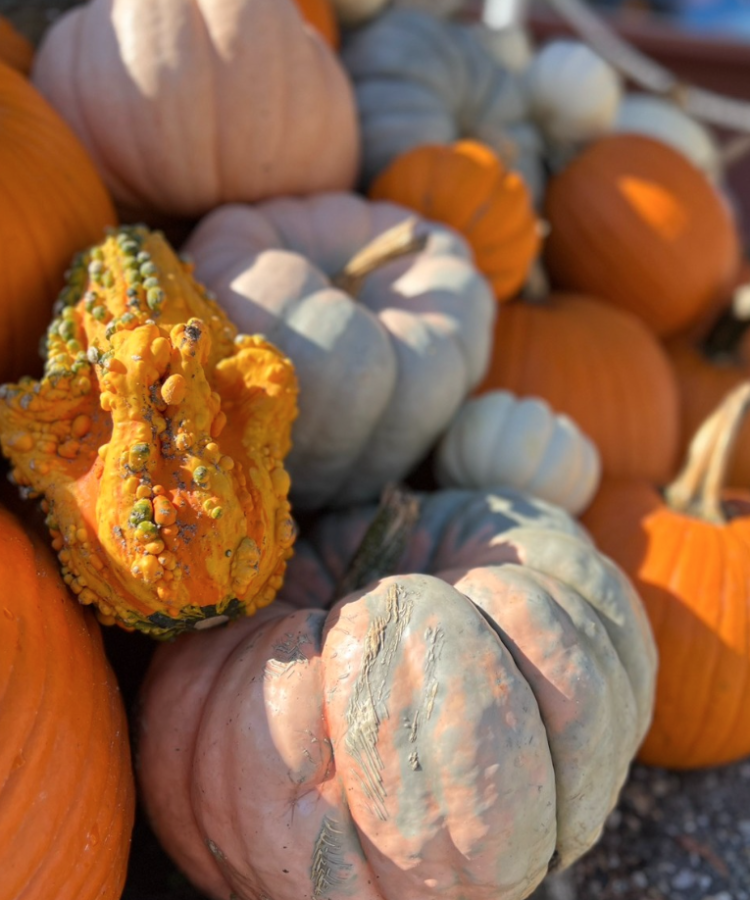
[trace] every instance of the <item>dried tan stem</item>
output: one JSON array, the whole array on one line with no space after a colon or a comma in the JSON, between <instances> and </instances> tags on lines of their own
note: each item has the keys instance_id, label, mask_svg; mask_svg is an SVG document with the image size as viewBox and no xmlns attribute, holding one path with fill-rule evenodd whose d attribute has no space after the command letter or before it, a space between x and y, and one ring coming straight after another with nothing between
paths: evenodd
<instances>
[{"instance_id":1,"label":"dried tan stem","mask_svg":"<svg viewBox=\"0 0 750 900\"><path fill-rule=\"evenodd\" d=\"M386 264L403 256L415 253L424 249L428 239L428 234L416 234L417 218L410 218L380 234L357 253L340 272L332 277L332 284L353 296L358 294L364 280L369 274Z\"/></svg>"},{"instance_id":2,"label":"dried tan stem","mask_svg":"<svg viewBox=\"0 0 750 900\"><path fill-rule=\"evenodd\" d=\"M384 489L378 509L346 572L338 584L334 596L335 601L394 571L419 517L420 505L416 494L403 487L391 485Z\"/></svg>"},{"instance_id":3,"label":"dried tan stem","mask_svg":"<svg viewBox=\"0 0 750 900\"><path fill-rule=\"evenodd\" d=\"M750 406L750 381L746 381L731 391L717 408L703 423L691 441L686 464L677 478L665 491L665 497L669 505L675 510L695 515L708 521L722 522L726 520L722 507L722 491L725 486L727 470L745 416Z\"/></svg>"}]
</instances>

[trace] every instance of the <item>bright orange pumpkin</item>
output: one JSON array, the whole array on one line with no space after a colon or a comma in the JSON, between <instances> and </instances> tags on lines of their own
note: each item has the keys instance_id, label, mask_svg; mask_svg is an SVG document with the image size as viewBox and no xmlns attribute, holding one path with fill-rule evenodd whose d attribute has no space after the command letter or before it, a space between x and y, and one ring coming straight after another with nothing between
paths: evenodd
<instances>
[{"instance_id":1,"label":"bright orange pumpkin","mask_svg":"<svg viewBox=\"0 0 750 900\"><path fill-rule=\"evenodd\" d=\"M451 145L426 145L417 147L400 155L376 178L369 191L371 199L392 201L415 210L425 217L451 226L465 237L473 250L477 267L491 283L497 299L502 302L514 296L523 284L541 245L541 229L533 208L531 195L521 176L507 168L489 147L476 141L464 140Z\"/></svg>"},{"instance_id":2,"label":"bright orange pumpkin","mask_svg":"<svg viewBox=\"0 0 750 900\"><path fill-rule=\"evenodd\" d=\"M107 191L82 146L65 123L23 76L0 62L0 115L2 119L2 141L0 145L0 187L3 199L0 221L0 305L4 324L0 332L0 382L41 372L39 344L51 317L54 300L63 286L64 274L73 255L101 238L106 226L116 223L115 213Z\"/></svg>"},{"instance_id":3,"label":"bright orange pumpkin","mask_svg":"<svg viewBox=\"0 0 750 900\"><path fill-rule=\"evenodd\" d=\"M0 580L4 588L0 604L0 871L0 896L12 900L119 900L124 883L134 812L134 788L125 712L115 679L104 654L99 627L91 613L79 606L64 588L53 557L39 542L33 542L13 516L0 508Z\"/></svg>"},{"instance_id":4,"label":"bright orange pumpkin","mask_svg":"<svg viewBox=\"0 0 750 900\"><path fill-rule=\"evenodd\" d=\"M749 491L730 496L721 489L731 447L750 399L750 382L745 382L730 394L718 411L708 418L692 443L687 463L680 477L662 492L646 481L606 482L582 519L602 551L618 563L633 580L645 604L656 638L660 657L654 719L639 756L646 763L679 769L723 764L750 754L750 505Z\"/></svg>"},{"instance_id":5,"label":"bright orange pumpkin","mask_svg":"<svg viewBox=\"0 0 750 900\"><path fill-rule=\"evenodd\" d=\"M537 396L545 399L556 412L568 415L598 445L605 474L620 477L642 477L663 481L672 476L679 438L679 404L675 377L663 348L643 323L633 315L591 298L572 294L552 293L545 300L512 302L499 307L495 328L493 353L488 372L477 393L503 388L522 396Z\"/></svg>"},{"instance_id":6,"label":"bright orange pumpkin","mask_svg":"<svg viewBox=\"0 0 750 900\"><path fill-rule=\"evenodd\" d=\"M34 54L34 47L13 25L9 20L0 15L0 59L26 76L30 73Z\"/></svg>"},{"instance_id":7,"label":"bright orange pumpkin","mask_svg":"<svg viewBox=\"0 0 750 900\"><path fill-rule=\"evenodd\" d=\"M545 246L545 259L553 284L558 288L589 293L638 315L659 335L669 335L687 328L728 293L740 266L740 246L735 223L727 203L707 177L680 153L661 142L635 134L616 134L597 140L549 183L543 211L551 230Z\"/></svg>"}]
</instances>

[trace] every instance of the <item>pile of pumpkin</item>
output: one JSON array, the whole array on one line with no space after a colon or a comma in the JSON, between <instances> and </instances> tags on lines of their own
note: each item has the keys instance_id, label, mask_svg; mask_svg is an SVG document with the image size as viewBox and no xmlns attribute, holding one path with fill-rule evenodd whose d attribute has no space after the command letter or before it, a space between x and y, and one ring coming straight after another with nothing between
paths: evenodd
<instances>
[{"instance_id":1,"label":"pile of pumpkin","mask_svg":"<svg viewBox=\"0 0 750 900\"><path fill-rule=\"evenodd\" d=\"M740 242L713 138L672 103L625 93L617 74L582 45L564 41L534 52L524 31L491 32L471 19L462 0L128 0L90 0L53 24L36 54L9 28L0 31L3 187L0 439L26 524L1 511L3 600L0 621L0 899L119 898L125 880L135 792L125 712L96 621L160 638L133 720L141 801L163 846L200 889L215 898L524 898L552 868L569 865L596 841L634 759L681 768L725 763L750 752L750 527L747 515L750 343L710 360L703 351L742 278ZM410 478L421 493L391 487ZM48 530L59 566L44 545Z\"/></svg>"}]
</instances>

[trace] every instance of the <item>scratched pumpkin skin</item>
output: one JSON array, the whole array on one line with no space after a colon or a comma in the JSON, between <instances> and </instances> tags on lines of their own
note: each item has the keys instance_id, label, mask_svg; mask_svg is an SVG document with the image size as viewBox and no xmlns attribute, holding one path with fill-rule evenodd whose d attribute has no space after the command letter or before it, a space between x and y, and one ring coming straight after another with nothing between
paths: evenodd
<instances>
[{"instance_id":1,"label":"scratched pumpkin skin","mask_svg":"<svg viewBox=\"0 0 750 900\"><path fill-rule=\"evenodd\" d=\"M385 900L519 900L529 895L551 865L569 865L597 839L651 718L655 664L654 642L639 600L623 573L597 551L585 533L561 510L520 494L446 491L422 497L420 518L395 573L325 609L374 513L374 506L327 517L296 550L280 600L254 617L215 632L185 637L159 648L144 687L139 749L141 791L153 825L165 848L195 883L213 898L249 900Z\"/></svg>"}]
</instances>

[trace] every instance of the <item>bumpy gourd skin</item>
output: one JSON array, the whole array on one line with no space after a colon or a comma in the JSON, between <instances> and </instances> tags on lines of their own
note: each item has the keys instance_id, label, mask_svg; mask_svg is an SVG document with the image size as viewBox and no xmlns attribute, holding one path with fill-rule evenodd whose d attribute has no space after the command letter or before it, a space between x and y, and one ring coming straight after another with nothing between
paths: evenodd
<instances>
[{"instance_id":1,"label":"bumpy gourd skin","mask_svg":"<svg viewBox=\"0 0 750 900\"><path fill-rule=\"evenodd\" d=\"M164 637L192 628L206 627L271 603L280 585L296 533L287 499L289 479L283 465L296 412L297 385L292 363L261 337L236 336L236 330L160 234L136 227L119 230L75 261L48 334L45 373L40 383L29 379L0 388L0 441L13 466L13 479L31 495L43 495L48 524L67 582L83 604L97 604L100 620Z\"/></svg>"}]
</instances>

